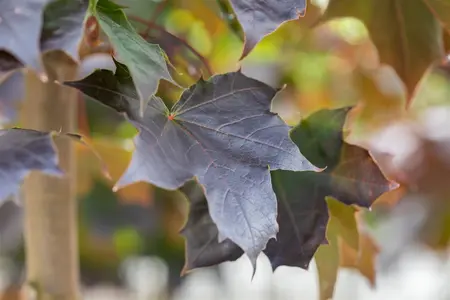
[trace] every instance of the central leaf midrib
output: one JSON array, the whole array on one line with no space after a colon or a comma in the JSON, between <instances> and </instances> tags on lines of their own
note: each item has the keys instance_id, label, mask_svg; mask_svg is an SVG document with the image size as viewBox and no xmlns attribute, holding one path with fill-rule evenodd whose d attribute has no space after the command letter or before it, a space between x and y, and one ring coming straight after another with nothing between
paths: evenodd
<instances>
[{"instance_id":1,"label":"central leaf midrib","mask_svg":"<svg viewBox=\"0 0 450 300\"><path fill-rule=\"evenodd\" d=\"M208 156L211 160L210 164L205 168L204 173L205 175L207 171L208 171L211 166L219 167L223 167L221 166L216 164L214 158L212 158L207 149L201 142L199 139L195 138L194 134L188 129L183 126L184 125L177 123L179 122L172 122L175 124L179 126L183 131L186 134L190 137L198 144L199 144L202 149L205 149L205 151ZM255 246L255 241L252 229L248 220L247 219L246 214L241 205L237 200L239 206L241 210L245 216L244 218L251 236L253 246ZM228 193L229 192L233 193L232 192L230 188L228 188L223 201L223 205L225 200ZM207 201L209 200L206 197ZM221 206L224 207L224 205Z\"/></svg>"},{"instance_id":2,"label":"central leaf midrib","mask_svg":"<svg viewBox=\"0 0 450 300\"><path fill-rule=\"evenodd\" d=\"M262 89L262 87L252 87L250 88L245 88L237 90L232 91L228 93L222 95L216 98L211 99L190 107L184 110L180 111L176 110L172 112L178 116L183 114L187 112L200 107L223 99L234 94L253 90ZM195 95L193 93L180 108L180 109L184 107L189 100Z\"/></svg>"},{"instance_id":3,"label":"central leaf midrib","mask_svg":"<svg viewBox=\"0 0 450 300\"><path fill-rule=\"evenodd\" d=\"M251 225L246 212L243 207L240 201L239 201L240 199L234 196L234 192L230 190L229 190L231 194L240 208L241 212L242 211L244 218L246 224L251 237L252 243L252 250L254 250L257 244L255 241L255 239L252 226ZM226 197L228 194L227 192L225 195L223 204L225 204Z\"/></svg>"}]
</instances>

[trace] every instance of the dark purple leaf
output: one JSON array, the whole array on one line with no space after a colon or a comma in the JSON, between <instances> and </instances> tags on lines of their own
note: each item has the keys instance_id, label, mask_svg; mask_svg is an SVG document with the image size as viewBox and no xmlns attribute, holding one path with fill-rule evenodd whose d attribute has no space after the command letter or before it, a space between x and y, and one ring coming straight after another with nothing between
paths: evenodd
<instances>
[{"instance_id":1,"label":"dark purple leaf","mask_svg":"<svg viewBox=\"0 0 450 300\"><path fill-rule=\"evenodd\" d=\"M31 68L40 74L45 74L40 52L46 52L56 50L61 50L65 52L74 59L78 61L78 45L81 39L83 32L83 24L88 4L88 0L0 0L0 49L10 54L8 55L1 55L0 62L0 73L5 72L23 65Z\"/></svg>"},{"instance_id":2,"label":"dark purple leaf","mask_svg":"<svg viewBox=\"0 0 450 300\"><path fill-rule=\"evenodd\" d=\"M83 24L88 6L88 0L56 0L47 5L44 12L44 21L40 41L40 47L42 52L57 50L61 50L65 52L77 62L79 58L78 51L79 44L82 38L83 32Z\"/></svg>"},{"instance_id":3,"label":"dark purple leaf","mask_svg":"<svg viewBox=\"0 0 450 300\"><path fill-rule=\"evenodd\" d=\"M342 139L342 129L348 108L334 110L323 110L312 115L291 131L291 137L305 155L313 163L321 167L328 167L322 172L298 172L279 170L271 172L272 182L278 203L278 217L279 231L276 238L269 241L264 252L271 262L273 269L283 265L307 268L311 260L319 246L327 243L326 232L329 216L325 197L330 195L347 204L358 204L362 206L368 206L384 192L389 190L391 186L371 159L367 151L345 143ZM208 215L207 209L198 210L200 197L196 196L191 200L191 208L197 211L190 213L188 222L183 230L187 245L187 256L186 269L210 266L225 261L235 260L239 252L239 248L228 243L219 243L214 223ZM189 197L194 197L186 191L184 186L182 190ZM355 151L357 155L353 157Z\"/></svg>"},{"instance_id":4,"label":"dark purple leaf","mask_svg":"<svg viewBox=\"0 0 450 300\"><path fill-rule=\"evenodd\" d=\"M26 175L33 170L37 170L52 175L61 175L63 174L58 165L58 157L55 149L53 145L51 133L42 132L25 129L10 129L6 130L0 130L0 199L3 200L7 197L17 192L21 183Z\"/></svg>"},{"instance_id":5,"label":"dark purple leaf","mask_svg":"<svg viewBox=\"0 0 450 300\"><path fill-rule=\"evenodd\" d=\"M190 181L180 188L180 189L186 196L190 203L190 207L187 222L181 232L185 239L186 243L186 258L185 265L183 269L183 273L188 272L194 269L207 266L212 266L223 262L224 257L231 261L238 259L244 253L242 249L230 240L226 239L219 243L219 232L209 213L208 204L201 186L194 181Z\"/></svg>"},{"instance_id":6,"label":"dark purple leaf","mask_svg":"<svg viewBox=\"0 0 450 300\"><path fill-rule=\"evenodd\" d=\"M270 240L264 252L268 257L271 263L273 270L282 265L299 267L307 269L318 247L326 241L326 229L328 221L328 213L326 203L324 199L329 192L325 181L321 178L315 177L319 173L306 172L302 173L287 171L274 171L272 175L273 188L277 196L278 204L278 221L280 229L276 240Z\"/></svg>"},{"instance_id":7,"label":"dark purple leaf","mask_svg":"<svg viewBox=\"0 0 450 300\"><path fill-rule=\"evenodd\" d=\"M306 0L285 0L281 1L277 0L230 0L232 6L245 34L245 43L241 59L242 58L246 57L249 53L263 37L273 32L284 22L296 19L305 12L306 6Z\"/></svg>"},{"instance_id":8,"label":"dark purple leaf","mask_svg":"<svg viewBox=\"0 0 450 300\"><path fill-rule=\"evenodd\" d=\"M317 169L303 157L288 135L289 128L278 116L270 111L271 102L277 91L266 85L237 72L214 76L208 81L201 80L185 92L170 111L160 98L154 98L149 102L142 119L139 114L139 99L128 71L124 65L117 63L116 75L106 70L97 71L81 81L66 83L118 111L126 114L130 120L141 132L135 139L136 149L129 167L115 187L120 187L139 181L146 181L167 189L176 189L195 176L204 187L211 216L223 237L228 238L244 249L254 265L257 256L266 245L268 240L276 235L278 227L276 220L276 198L271 186L269 167L273 170L282 169L297 171Z\"/></svg>"},{"instance_id":9,"label":"dark purple leaf","mask_svg":"<svg viewBox=\"0 0 450 300\"><path fill-rule=\"evenodd\" d=\"M16 108L18 101L22 100L24 96L25 86L24 78L24 74L20 71L16 71L11 74L2 81L0 83L0 123L6 123L11 121L15 119L16 115Z\"/></svg>"},{"instance_id":10,"label":"dark purple leaf","mask_svg":"<svg viewBox=\"0 0 450 300\"><path fill-rule=\"evenodd\" d=\"M43 20L42 19L43 11L49 0L0 0L0 50L4 50L9 52L13 55L22 63L30 67L40 73L44 73L43 67L40 56L40 47L39 42ZM0 69L0 72L4 72L4 69Z\"/></svg>"}]
</instances>

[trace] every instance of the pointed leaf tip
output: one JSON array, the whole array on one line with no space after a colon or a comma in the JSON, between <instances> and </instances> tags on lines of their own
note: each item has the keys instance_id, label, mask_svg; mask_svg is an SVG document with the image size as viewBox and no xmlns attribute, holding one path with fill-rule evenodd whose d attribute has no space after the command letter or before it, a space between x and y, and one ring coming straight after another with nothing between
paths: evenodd
<instances>
[{"instance_id":1,"label":"pointed leaf tip","mask_svg":"<svg viewBox=\"0 0 450 300\"><path fill-rule=\"evenodd\" d=\"M101 0L97 3L95 15L98 19L100 26L108 37L117 54L118 60L127 67L134 83L140 103L140 109L138 113L141 118L145 115L144 111L148 103L156 92L161 79L164 79L179 87L178 83L175 82L171 76L167 66L167 56L158 44L152 44L148 42L138 34L128 20L121 7L109 0Z\"/></svg>"},{"instance_id":2,"label":"pointed leaf tip","mask_svg":"<svg viewBox=\"0 0 450 300\"><path fill-rule=\"evenodd\" d=\"M232 6L245 34L244 48L239 60L243 60L251 51L262 38L276 30L281 24L288 21L298 19L298 12L306 10L306 0L289 0L285 1L271 0L267 0L262 2L258 0L230 0Z\"/></svg>"}]
</instances>

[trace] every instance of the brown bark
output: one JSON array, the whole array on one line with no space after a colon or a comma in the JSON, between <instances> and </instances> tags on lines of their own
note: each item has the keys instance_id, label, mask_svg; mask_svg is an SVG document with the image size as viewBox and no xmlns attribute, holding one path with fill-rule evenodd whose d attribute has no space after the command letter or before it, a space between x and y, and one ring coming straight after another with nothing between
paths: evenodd
<instances>
[{"instance_id":1,"label":"brown bark","mask_svg":"<svg viewBox=\"0 0 450 300\"><path fill-rule=\"evenodd\" d=\"M55 138L55 144L58 150L60 165L67 175L61 178L49 176L38 172L33 172L25 181L23 188L24 193L25 241L27 278L27 283L35 289L37 300L73 300L78 299L79 265L77 234L77 208L75 180L76 176L76 162L74 142L66 138ZM22 115L21 125L26 128L49 131L76 132L77 102L77 92L73 89L56 84L55 80L61 81L74 79L78 67L62 53L53 53L45 60L48 73L48 82L44 83L31 71L27 72L26 79L26 97L21 111Z\"/></svg>"}]
</instances>

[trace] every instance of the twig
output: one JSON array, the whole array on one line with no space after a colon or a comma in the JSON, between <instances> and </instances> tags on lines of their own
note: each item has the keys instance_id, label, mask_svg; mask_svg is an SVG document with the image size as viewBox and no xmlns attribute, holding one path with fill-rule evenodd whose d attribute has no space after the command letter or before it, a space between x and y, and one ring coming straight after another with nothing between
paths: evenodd
<instances>
[{"instance_id":1,"label":"twig","mask_svg":"<svg viewBox=\"0 0 450 300\"><path fill-rule=\"evenodd\" d=\"M90 136L90 129L88 120L87 115L87 109L83 95L80 92L77 96L78 100L77 105L78 103L78 110L77 108L78 114L78 129L81 134L88 137Z\"/></svg>"},{"instance_id":2,"label":"twig","mask_svg":"<svg viewBox=\"0 0 450 300\"><path fill-rule=\"evenodd\" d=\"M164 28L156 24L151 21L148 21L136 16L129 16L130 19L145 25L149 28L154 29L167 35L175 39L188 49L196 56L198 57L205 67L208 73L208 75L212 76L213 72L206 58L203 56L197 51L185 40L169 32Z\"/></svg>"},{"instance_id":3,"label":"twig","mask_svg":"<svg viewBox=\"0 0 450 300\"><path fill-rule=\"evenodd\" d=\"M164 10L166 7L168 3L168 1L162 1L157 5L150 18L150 21L155 22L159 16ZM151 28L151 27L148 26L142 35L146 38L147 38L150 32Z\"/></svg>"},{"instance_id":4,"label":"twig","mask_svg":"<svg viewBox=\"0 0 450 300\"><path fill-rule=\"evenodd\" d=\"M227 0L216 0L217 3L219 7L221 13L221 17L226 21L229 28L236 36L238 36L241 41L244 41L244 37L241 33L241 27L232 9Z\"/></svg>"}]
</instances>

